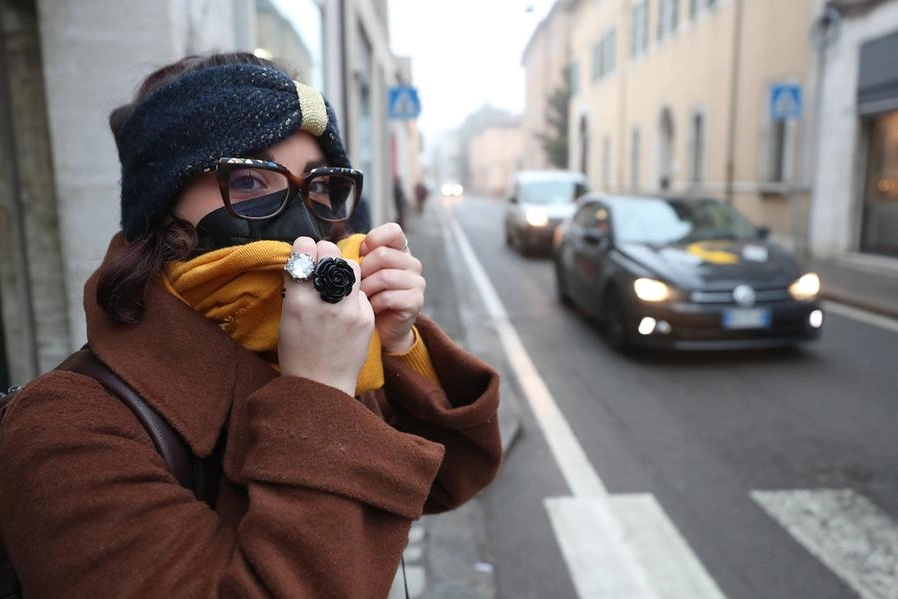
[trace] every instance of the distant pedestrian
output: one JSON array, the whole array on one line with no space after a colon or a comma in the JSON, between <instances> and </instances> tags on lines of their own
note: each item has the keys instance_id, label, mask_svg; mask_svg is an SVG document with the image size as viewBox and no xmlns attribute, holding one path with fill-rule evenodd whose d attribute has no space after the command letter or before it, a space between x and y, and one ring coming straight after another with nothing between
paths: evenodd
<instances>
[{"instance_id":1,"label":"distant pedestrian","mask_svg":"<svg viewBox=\"0 0 898 599\"><path fill-rule=\"evenodd\" d=\"M363 174L351 167L331 108L320 92L298 81L276 64L245 52L189 57L155 71L142 83L133 101L113 111L110 120L121 164L121 230L113 237L103 262L85 285L86 332L91 352L162 417L207 468L170 468L135 412L91 376L59 370L42 375L19 391L3 416L0 443L0 584L5 597L260 597L384 599L389 591L413 522L423 514L455 509L496 477L502 454L498 425L498 375L491 367L458 346L422 312L426 283L403 230L393 222L377 226L366 234L339 239L334 231L348 219L362 192ZM191 484L194 477L212 482L218 498L198 499ZM7 593L14 569L23 589Z\"/></svg>"},{"instance_id":2,"label":"distant pedestrian","mask_svg":"<svg viewBox=\"0 0 898 599\"><path fill-rule=\"evenodd\" d=\"M393 181L393 194L395 213L395 222L403 227L405 223L405 218L407 202L401 179L398 175L395 175Z\"/></svg>"},{"instance_id":3,"label":"distant pedestrian","mask_svg":"<svg viewBox=\"0 0 898 599\"><path fill-rule=\"evenodd\" d=\"M428 199L430 191L426 185L421 181L416 183L414 190L416 209L419 215L423 212L426 200Z\"/></svg>"}]
</instances>

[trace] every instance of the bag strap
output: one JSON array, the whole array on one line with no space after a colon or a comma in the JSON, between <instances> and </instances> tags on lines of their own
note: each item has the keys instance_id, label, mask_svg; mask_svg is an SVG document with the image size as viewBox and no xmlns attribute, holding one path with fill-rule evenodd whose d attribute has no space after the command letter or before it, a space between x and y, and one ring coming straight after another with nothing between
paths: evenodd
<instances>
[{"instance_id":1,"label":"bag strap","mask_svg":"<svg viewBox=\"0 0 898 599\"><path fill-rule=\"evenodd\" d=\"M117 375L98 359L89 347L85 347L70 356L55 369L74 372L94 378L110 393L116 396L131 409L151 438L157 450L163 458L169 470L182 486L193 491L196 497L214 509L216 502L221 469L221 464L226 438L223 432L210 458L202 460L195 456L181 436L150 406ZM3 545L0 541L0 599L21 599L22 591L18 578ZM0 392L0 423L13 399L22 387L14 386L5 393Z\"/></svg>"},{"instance_id":2,"label":"bag strap","mask_svg":"<svg viewBox=\"0 0 898 599\"><path fill-rule=\"evenodd\" d=\"M85 346L60 364L56 369L79 373L94 378L110 393L118 397L135 415L147 432L171 473L178 481L180 485L193 491L195 496L214 508L216 502L221 464L221 448L223 444L223 436L210 458L203 461L195 456L190 448L179 434L163 418L117 375L98 359L89 347Z\"/></svg>"}]
</instances>

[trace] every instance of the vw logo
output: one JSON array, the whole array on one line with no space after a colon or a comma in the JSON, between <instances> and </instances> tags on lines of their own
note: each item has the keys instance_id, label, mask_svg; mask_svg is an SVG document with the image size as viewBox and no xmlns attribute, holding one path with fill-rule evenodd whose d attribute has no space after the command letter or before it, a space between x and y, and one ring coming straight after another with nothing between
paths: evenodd
<instances>
[{"instance_id":1,"label":"vw logo","mask_svg":"<svg viewBox=\"0 0 898 599\"><path fill-rule=\"evenodd\" d=\"M755 291L751 286L745 285L738 285L733 291L733 298L738 305L747 307L753 305L755 301Z\"/></svg>"}]
</instances>

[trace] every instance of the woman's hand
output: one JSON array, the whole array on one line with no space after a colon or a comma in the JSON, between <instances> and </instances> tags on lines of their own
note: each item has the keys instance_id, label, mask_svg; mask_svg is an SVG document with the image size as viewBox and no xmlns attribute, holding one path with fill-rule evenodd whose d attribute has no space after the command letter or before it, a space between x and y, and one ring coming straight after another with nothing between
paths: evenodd
<instances>
[{"instance_id":1,"label":"woman's hand","mask_svg":"<svg viewBox=\"0 0 898 599\"><path fill-rule=\"evenodd\" d=\"M282 375L304 377L339 389L350 395L354 394L359 373L366 357L375 321L374 313L365 292L360 290L361 273L357 262L347 261L353 269L356 280L349 295L334 304L322 300L311 279L297 282L285 274L285 289L278 343L278 358ZM341 256L337 246L327 241L316 242L308 237L300 237L293 243L293 252L310 254L315 261L328 257L336 258Z\"/></svg>"},{"instance_id":2,"label":"woman's hand","mask_svg":"<svg viewBox=\"0 0 898 599\"><path fill-rule=\"evenodd\" d=\"M426 283L421 273L422 267L420 261L412 256L408 250L406 236L397 223L387 223L371 229L360 246L360 255L364 257L361 267L361 290L367 295L376 316L375 323L383 350L388 353L402 353L411 348L414 342L414 333L410 330L423 306Z\"/></svg>"}]
</instances>

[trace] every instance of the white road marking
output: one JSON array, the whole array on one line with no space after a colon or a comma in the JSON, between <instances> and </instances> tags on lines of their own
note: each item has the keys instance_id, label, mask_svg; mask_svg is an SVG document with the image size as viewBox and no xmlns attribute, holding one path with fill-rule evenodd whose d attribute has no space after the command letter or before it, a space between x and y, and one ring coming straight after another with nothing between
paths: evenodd
<instances>
[{"instance_id":1,"label":"white road marking","mask_svg":"<svg viewBox=\"0 0 898 599\"><path fill-rule=\"evenodd\" d=\"M849 489L819 489L815 490L789 490L751 491L752 498L812 554L841 578L863 599L898 599L898 524L865 497Z\"/></svg>"},{"instance_id":2,"label":"white road marking","mask_svg":"<svg viewBox=\"0 0 898 599\"><path fill-rule=\"evenodd\" d=\"M622 531L610 510L608 496L592 498L588 497L557 497L544 499L544 504L576 590L580 598L625 599L651 597L661 599L649 586L647 578L640 564L636 564L635 557L625 542ZM623 564L627 569L627 573L617 570Z\"/></svg>"},{"instance_id":3,"label":"white road marking","mask_svg":"<svg viewBox=\"0 0 898 599\"><path fill-rule=\"evenodd\" d=\"M898 320L840 303L825 300L822 304L825 313L829 312L874 326L898 333Z\"/></svg>"},{"instance_id":4,"label":"white road marking","mask_svg":"<svg viewBox=\"0 0 898 599\"><path fill-rule=\"evenodd\" d=\"M678 597L718 599L724 596L689 547L656 504L647 507L644 500L623 510L627 515L648 510L639 517L645 520L639 531L639 548L633 547L613 510L608 492L526 351L498 296L452 211L444 211L445 219L496 329L511 366L573 496L569 498L548 498L545 505L579 596L583 599L615 598L628 599L660 599L673 596L653 586L665 577L646 570L662 562L669 578L660 588L684 589ZM644 544L656 547L652 560L642 563L636 557L648 557Z\"/></svg>"},{"instance_id":5,"label":"white road marking","mask_svg":"<svg viewBox=\"0 0 898 599\"><path fill-rule=\"evenodd\" d=\"M722 598L723 594L680 533L667 516L653 494L641 493L637 494L618 494L610 496L611 507L620 524L637 560L643 567L649 579L650 585L662 599L707 599Z\"/></svg>"}]
</instances>

